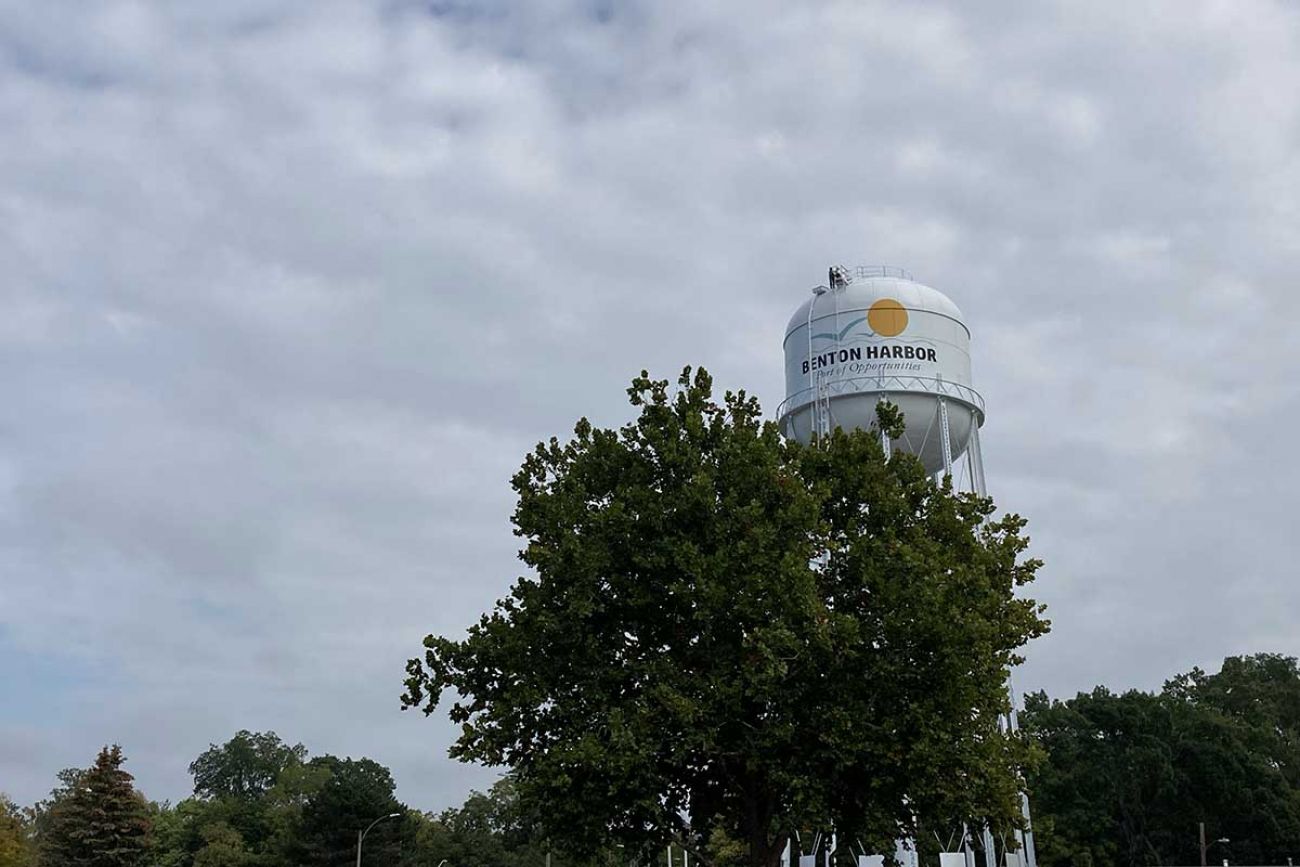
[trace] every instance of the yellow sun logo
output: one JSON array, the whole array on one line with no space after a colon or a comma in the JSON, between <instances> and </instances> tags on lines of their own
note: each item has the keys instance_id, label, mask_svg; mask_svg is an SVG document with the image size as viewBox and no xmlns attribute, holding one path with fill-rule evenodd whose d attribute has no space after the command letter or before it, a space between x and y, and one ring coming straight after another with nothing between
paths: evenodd
<instances>
[{"instance_id":1,"label":"yellow sun logo","mask_svg":"<svg viewBox=\"0 0 1300 867\"><path fill-rule=\"evenodd\" d=\"M868 324L872 331L883 337L893 337L903 332L908 324L908 313L901 303L893 299L883 298L873 303L867 312L867 318Z\"/></svg>"}]
</instances>

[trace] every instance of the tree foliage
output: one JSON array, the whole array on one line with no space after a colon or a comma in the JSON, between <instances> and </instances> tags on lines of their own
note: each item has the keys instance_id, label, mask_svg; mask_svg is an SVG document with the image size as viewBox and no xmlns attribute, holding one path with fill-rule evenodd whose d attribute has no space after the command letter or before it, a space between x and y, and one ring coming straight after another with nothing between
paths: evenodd
<instances>
[{"instance_id":1,"label":"tree foliage","mask_svg":"<svg viewBox=\"0 0 1300 867\"><path fill-rule=\"evenodd\" d=\"M194 854L193 867L244 867L253 861L242 836L232 827L222 822L204 824L200 832L204 845Z\"/></svg>"},{"instance_id":2,"label":"tree foliage","mask_svg":"<svg viewBox=\"0 0 1300 867\"><path fill-rule=\"evenodd\" d=\"M1252 733L1253 745L1275 764L1292 787L1300 787L1300 672L1295 658L1275 653L1226 658L1219 673L1207 674L1198 668L1170 680L1164 687L1167 694L1201 707L1214 709L1246 725Z\"/></svg>"},{"instance_id":3,"label":"tree foliage","mask_svg":"<svg viewBox=\"0 0 1300 867\"><path fill-rule=\"evenodd\" d=\"M1199 863L1198 822L1205 822L1211 839L1228 838L1217 853L1237 863L1278 864L1300 854L1300 792L1294 780L1295 696L1300 695L1300 677L1294 659L1263 655L1225 660L1221 673L1208 675L1198 669L1171 680L1159 695L1133 691L1117 695L1101 687L1066 701L1051 701L1041 694L1028 697L1023 721L1026 731L1040 743L1047 758L1030 777L1041 863L1046 867L1091 863L1097 867Z\"/></svg>"},{"instance_id":4,"label":"tree foliage","mask_svg":"<svg viewBox=\"0 0 1300 867\"><path fill-rule=\"evenodd\" d=\"M578 422L572 441L541 443L514 476L516 533L525 540L521 558L531 570L461 641L429 635L422 658L410 661L404 703L433 713L444 689L458 692L449 714L464 729L451 751L456 758L512 767L523 802L541 805L546 833L581 850L615 842L649 857L674 838L707 862L715 831L742 842L754 867L774 864L793 830L831 827L879 846L927 821L937 826L983 816L1008 826L1018 814L1016 765L1027 757L1022 742L999 732L997 716L1007 708L1003 682L1020 646L1046 630L1039 606L1014 594L1037 570L1015 514L995 519L990 501L933 484L915 458L899 453L887 461L875 434L838 431L815 449L784 440L743 391L715 403L708 374L685 370L675 391L643 374L628 391L640 417L617 432Z\"/></svg>"},{"instance_id":5,"label":"tree foliage","mask_svg":"<svg viewBox=\"0 0 1300 867\"><path fill-rule=\"evenodd\" d=\"M486 792L472 792L461 806L424 819L418 830L419 848L433 863L445 859L456 867L538 867L545 863L549 847L537 815L527 809L520 803L513 778L505 777ZM553 853L552 867L572 867L575 862L561 853ZM600 853L589 853L582 863L602 860L589 857Z\"/></svg>"},{"instance_id":6,"label":"tree foliage","mask_svg":"<svg viewBox=\"0 0 1300 867\"><path fill-rule=\"evenodd\" d=\"M393 813L406 814L406 808L394 797L395 784L388 769L370 759L339 759L333 756L323 756L311 760L310 766L328 771L323 785L304 803L293 852L295 862L322 867L344 867L354 862L357 833L376 819ZM380 823L366 837L364 847L367 854L379 863L394 863L400 854L404 837L414 831L402 818Z\"/></svg>"},{"instance_id":7,"label":"tree foliage","mask_svg":"<svg viewBox=\"0 0 1300 867\"><path fill-rule=\"evenodd\" d=\"M156 854L160 867L275 867L282 865L341 865L354 863L357 832L377 818L396 812L406 815L407 809L394 798L395 784L388 769L370 759L341 759L327 754L309 759L304 745L286 746L274 732L240 732L224 745L213 745L189 766L195 781L195 796L161 812L158 823L159 849ZM414 828L399 829L385 822L367 836L364 848L368 859L397 864L403 841L413 835Z\"/></svg>"},{"instance_id":8,"label":"tree foliage","mask_svg":"<svg viewBox=\"0 0 1300 867\"><path fill-rule=\"evenodd\" d=\"M400 818L380 822L365 838L363 864L412 867L543 867L549 858L551 867L613 867L626 861L618 850L607 847L577 856L552 849L541 829L537 815L519 801L512 779L504 778L485 793L471 792L463 804L435 815L413 812L395 799L392 772L372 759L341 759L327 754L309 759L304 748L294 747L299 761L286 763L268 787L246 788L243 795L188 797L175 804L149 803L146 810L152 826L145 863L153 867L310 867L355 864L356 833L379 817L400 812ZM36 841L70 833L85 823L68 805L89 771L71 768L58 774L60 784L46 801L24 811L0 794L0 867L37 867ZM272 732L254 735L265 744L279 739ZM61 865L50 848L43 863Z\"/></svg>"},{"instance_id":9,"label":"tree foliage","mask_svg":"<svg viewBox=\"0 0 1300 867\"><path fill-rule=\"evenodd\" d=\"M195 795L174 805L148 803L136 792L126 813L121 805L123 780L129 788L130 775L122 772L110 780L119 790L104 796L102 763L121 760L117 748L102 754L94 769L68 769L58 774L60 785L32 811L41 867L87 866L109 867L132 862L123 856L126 848L145 853L145 862L154 867L320 867L354 864L356 833L376 818L396 812L404 819L380 825L365 840L366 863L424 864L415 841L414 815L394 798L395 785L390 770L369 759L339 759L328 754L308 760L304 746L285 747L274 733L239 732L226 745L209 747L190 767L195 779ZM125 817L152 830L144 841L127 834ZM0 856L6 854L3 820L0 815ZM116 855L104 841L114 835L120 850ZM0 863L0 867L29 867L24 864Z\"/></svg>"},{"instance_id":10,"label":"tree foliage","mask_svg":"<svg viewBox=\"0 0 1300 867\"><path fill-rule=\"evenodd\" d=\"M34 854L31 838L30 817L6 795L0 792L0 867L30 867L34 861Z\"/></svg>"},{"instance_id":11,"label":"tree foliage","mask_svg":"<svg viewBox=\"0 0 1300 867\"><path fill-rule=\"evenodd\" d=\"M194 779L195 796L207 798L227 797L250 800L263 796L273 787L283 771L292 766L301 764L306 756L306 749L301 743L291 746L283 743L275 732L256 733L242 730L223 745L213 744L192 762L188 769Z\"/></svg>"},{"instance_id":12,"label":"tree foliage","mask_svg":"<svg viewBox=\"0 0 1300 867\"><path fill-rule=\"evenodd\" d=\"M194 798L177 805L179 820L160 830L177 838L170 850L184 850L183 864L205 852L204 860L248 859L252 863L271 863L291 844L304 802L323 785L329 770L305 768L306 749L302 744L286 745L274 731L254 732L243 729L222 745L212 744L188 766L194 781Z\"/></svg>"},{"instance_id":13,"label":"tree foliage","mask_svg":"<svg viewBox=\"0 0 1300 867\"><path fill-rule=\"evenodd\" d=\"M50 800L40 806L38 816L39 861L42 867L134 867L142 863L149 848L150 819L146 801L134 788L132 775L121 768L125 760L120 746L102 748L90 769L65 771L59 775L62 786L53 792Z\"/></svg>"},{"instance_id":14,"label":"tree foliage","mask_svg":"<svg viewBox=\"0 0 1300 867\"><path fill-rule=\"evenodd\" d=\"M1038 854L1042 866L1113 867L1198 863L1197 823L1205 821L1213 862L1283 864L1300 854L1300 787L1292 777L1300 672L1293 658L1263 654L1228 658L1217 673L1194 670L1170 679L1160 693L1093 691L1062 702L1032 694L1020 719L1044 758L1030 773ZM544 867L549 854L551 867L617 867L633 860L611 835L599 847L567 850L550 838L546 820L551 808L521 797L522 784L509 774L486 792L472 792L461 806L437 813L415 813L395 801L392 773L371 759L308 758L303 750L266 785L244 794L186 798L177 804L148 804L149 849L142 862L153 867L292 867L354 863L356 831L377 817L399 811L403 818L380 823L366 840L364 864L423 867ZM122 862L110 852L107 861L94 859L86 845L111 811L85 809L96 769L69 769L58 774L59 785L47 800L23 810L0 795L0 867ZM749 860L746 844L717 821L693 860L721 867L738 867ZM934 863L934 824L921 837L924 863ZM834 863L851 865L846 834ZM642 863L664 864L663 849ZM257 737L271 743L273 732Z\"/></svg>"}]
</instances>

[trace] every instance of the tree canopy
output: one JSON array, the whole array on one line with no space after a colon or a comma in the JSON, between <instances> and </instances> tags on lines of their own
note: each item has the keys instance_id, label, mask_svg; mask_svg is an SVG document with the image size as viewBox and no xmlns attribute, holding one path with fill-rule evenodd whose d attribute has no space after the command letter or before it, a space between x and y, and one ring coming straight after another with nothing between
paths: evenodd
<instances>
[{"instance_id":1,"label":"tree canopy","mask_svg":"<svg viewBox=\"0 0 1300 867\"><path fill-rule=\"evenodd\" d=\"M323 784L305 804L302 810L294 852L297 863L347 866L355 856L356 834L375 820L394 813L405 816L406 808L394 797L395 784L389 769L370 759L341 759L330 755L311 759L311 767L328 771ZM395 862L403 833L409 831L400 819L377 825L366 838L365 850L381 862Z\"/></svg>"},{"instance_id":2,"label":"tree canopy","mask_svg":"<svg viewBox=\"0 0 1300 867\"><path fill-rule=\"evenodd\" d=\"M286 746L274 732L257 733L242 730L223 746L212 745L189 767L195 781L195 796L159 813L159 861L162 867L256 867L289 864L319 867L354 864L357 833L375 819L397 812L404 818L380 825L366 837L366 856L388 863L399 863L403 841L414 838L414 815L394 797L395 784L389 769L370 759L342 759L328 754L309 759L304 745Z\"/></svg>"},{"instance_id":3,"label":"tree canopy","mask_svg":"<svg viewBox=\"0 0 1300 867\"><path fill-rule=\"evenodd\" d=\"M1030 776L1041 862L1046 867L1083 864L1095 867L1199 863L1198 823L1205 822L1211 840L1228 839L1214 853L1235 863L1280 864L1300 854L1300 793L1295 780L1296 695L1300 695L1300 676L1294 659L1270 655L1228 658L1219 673L1210 676L1198 669L1170 680L1160 694L1132 691L1117 695L1101 687L1066 701L1052 701L1042 694L1029 696L1022 720L1026 732L1042 746L1046 759Z\"/></svg>"},{"instance_id":4,"label":"tree canopy","mask_svg":"<svg viewBox=\"0 0 1300 867\"><path fill-rule=\"evenodd\" d=\"M149 848L151 823L146 800L134 789L132 775L122 768L125 759L120 746L102 748L91 768L84 770L73 769L60 773L61 787L54 790L50 799L39 806L37 825L40 864L44 867L136 867L142 863Z\"/></svg>"},{"instance_id":5,"label":"tree canopy","mask_svg":"<svg viewBox=\"0 0 1300 867\"><path fill-rule=\"evenodd\" d=\"M29 817L6 794L0 793L0 867L30 867L34 860Z\"/></svg>"},{"instance_id":6,"label":"tree canopy","mask_svg":"<svg viewBox=\"0 0 1300 867\"><path fill-rule=\"evenodd\" d=\"M709 839L719 832L743 842L753 867L773 865L793 831L831 827L883 849L902 832L986 818L1005 827L1016 821L1022 742L999 731L998 716L1008 708L1003 682L1022 645L1048 628L1038 605L1015 594L1035 573L1018 515L995 517L991 501L934 484L915 458L900 452L887 460L875 433L838 431L811 449L785 440L746 393L729 393L717 404L708 373L685 370L675 392L643 373L628 391L639 417L616 432L578 421L571 441L539 444L512 480L519 502L513 518L529 573L461 641L429 635L423 655L409 663L404 704L432 713L446 689L458 694L448 713L463 729L451 752L459 759L512 767L522 801L537 805L550 837L586 849L612 841L648 856L674 838L707 863Z\"/></svg>"},{"instance_id":7,"label":"tree canopy","mask_svg":"<svg viewBox=\"0 0 1300 867\"><path fill-rule=\"evenodd\" d=\"M1294 696L1300 692L1300 672L1293 657L1263 654L1228 658L1215 674L1196 669L1171 678L1159 693L1094 690L1064 701L1031 694L1021 718L1025 732L1043 758L1028 769L1039 861L1045 867L1124 867L1198 863L1197 823L1205 822L1212 862L1283 864L1300 856L1300 792L1287 759L1295 734ZM366 840L364 864L413 867L545 867L598 867L625 867L634 861L612 834L591 848L563 847L546 825L551 806L523 798L516 775L506 775L487 792L471 792L462 805L433 813L419 813L395 801L392 773L374 760L308 755L301 749L300 761L288 763L256 794L188 797L175 804L147 804L144 818L151 826L142 863L157 867L320 867L355 863L355 833L375 818L398 811L402 818L380 823ZM0 867L59 867L70 864L122 862L85 860L105 827L113 810L83 809L93 769L67 769L49 799L24 810L0 794ZM744 844L716 821L704 846L691 860L722 867L739 867L748 860ZM931 824L918 840L926 864L933 864L935 841ZM848 864L845 834L836 865ZM665 864L663 849L643 863ZM256 736L267 743L279 740L270 732ZM137 791L128 803L145 803ZM135 805L126 814L139 820Z\"/></svg>"},{"instance_id":8,"label":"tree canopy","mask_svg":"<svg viewBox=\"0 0 1300 867\"><path fill-rule=\"evenodd\" d=\"M270 790L285 769L303 762L307 750L301 743L291 746L283 743L274 732L256 733L242 729L223 745L213 744L190 764L189 770L194 779L194 791L197 796L211 798L229 797L247 799L260 797Z\"/></svg>"},{"instance_id":9,"label":"tree canopy","mask_svg":"<svg viewBox=\"0 0 1300 867\"><path fill-rule=\"evenodd\" d=\"M1247 726L1252 733L1253 745L1275 764L1291 786L1300 786L1300 672L1295 658L1276 654L1258 654L1226 658L1219 672L1209 675L1197 667L1165 684L1166 694L1201 707L1217 710Z\"/></svg>"}]
</instances>

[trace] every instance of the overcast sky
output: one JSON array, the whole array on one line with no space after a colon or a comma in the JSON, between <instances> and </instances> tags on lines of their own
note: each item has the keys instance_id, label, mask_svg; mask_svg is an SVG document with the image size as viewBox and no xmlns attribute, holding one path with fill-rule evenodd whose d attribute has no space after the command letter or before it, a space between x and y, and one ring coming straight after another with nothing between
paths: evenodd
<instances>
[{"instance_id":1,"label":"overcast sky","mask_svg":"<svg viewBox=\"0 0 1300 867\"><path fill-rule=\"evenodd\" d=\"M1096 685L1154 688L1173 673L1248 651L1300 653L1296 461L1300 224L1300 16L1291 2L790 3L764 0L601 2L233 0L173 3L0 0L0 789L27 803L49 791L59 768L88 765L100 744L120 742L146 795L176 800L189 792L188 762L238 729L272 730L319 753L372 757L393 768L403 800L425 810L452 805L495 774L448 761L449 723L399 711L403 663L428 631L456 635L505 591L517 573L508 478L535 441L568 432L580 414L612 426L631 416L622 388L641 367L669 377L687 363L709 366L720 386L753 390L771 412L783 397L781 342L786 319L833 263L902 265L961 305L973 331L974 380L990 406L983 437L991 493L1028 517L1054 632L1031 646L1016 686L1064 695Z\"/></svg>"}]
</instances>

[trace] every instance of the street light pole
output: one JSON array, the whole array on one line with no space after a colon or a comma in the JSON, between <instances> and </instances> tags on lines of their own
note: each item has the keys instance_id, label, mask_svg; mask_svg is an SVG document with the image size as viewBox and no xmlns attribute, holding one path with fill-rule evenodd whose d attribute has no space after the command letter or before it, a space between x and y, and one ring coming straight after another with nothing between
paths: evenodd
<instances>
[{"instance_id":1,"label":"street light pole","mask_svg":"<svg viewBox=\"0 0 1300 867\"><path fill-rule=\"evenodd\" d=\"M403 814L399 812L395 812L381 817L375 820L363 830L358 830L356 867L361 867L362 849L362 845L364 838L375 825L387 819L398 818Z\"/></svg>"}]
</instances>

